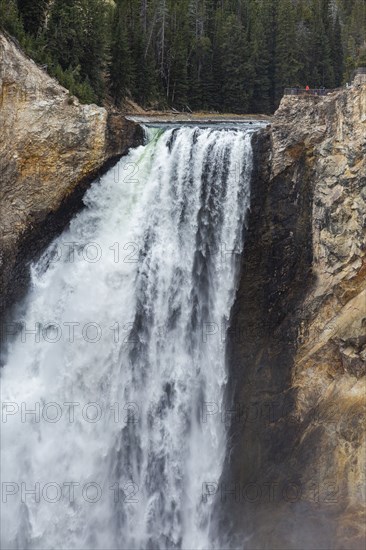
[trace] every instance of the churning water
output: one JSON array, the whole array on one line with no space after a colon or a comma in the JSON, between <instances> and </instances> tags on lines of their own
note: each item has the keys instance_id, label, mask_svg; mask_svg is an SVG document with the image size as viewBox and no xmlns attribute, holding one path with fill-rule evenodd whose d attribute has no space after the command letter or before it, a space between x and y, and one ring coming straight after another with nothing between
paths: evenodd
<instances>
[{"instance_id":1,"label":"churning water","mask_svg":"<svg viewBox=\"0 0 366 550\"><path fill-rule=\"evenodd\" d=\"M9 347L7 364L2 371L2 546L14 549L204 549L216 547L209 537L213 499L206 484L219 481L226 447L225 427L219 414L226 380L225 357L225 330L234 298L238 260L243 244L243 229L249 206L250 181L252 166L251 131L244 126L236 128L181 128L148 131L148 143L133 150L88 191L85 198L86 208L74 218L69 229L56 239L32 269L32 282L20 333Z\"/></svg>"}]
</instances>

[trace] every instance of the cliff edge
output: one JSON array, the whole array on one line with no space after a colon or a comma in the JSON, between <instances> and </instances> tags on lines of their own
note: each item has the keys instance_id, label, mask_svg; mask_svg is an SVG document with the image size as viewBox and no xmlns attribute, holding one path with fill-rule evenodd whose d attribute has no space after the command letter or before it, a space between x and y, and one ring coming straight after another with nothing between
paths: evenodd
<instances>
[{"instance_id":1,"label":"cliff edge","mask_svg":"<svg viewBox=\"0 0 366 550\"><path fill-rule=\"evenodd\" d=\"M60 230L85 190L86 184L94 178L104 166L126 152L129 147L137 144L141 138L139 126L116 113L110 113L95 105L82 105L35 63L25 55L12 39L0 32L0 126L1 130L0 151L0 185L1 219L0 252L1 307L5 308L14 300L20 297L27 277L24 267L27 261L34 257L49 238Z\"/></svg>"},{"instance_id":2,"label":"cliff edge","mask_svg":"<svg viewBox=\"0 0 366 550\"><path fill-rule=\"evenodd\" d=\"M254 138L256 159L252 195L251 217L245 243L240 281L227 340L229 377L226 408L230 413L229 449L217 499L218 511L226 527L231 524L233 533L240 531L240 537L223 541L224 547L288 549L359 549L365 546L365 489L366 455L365 437L366 383L366 85L342 90L325 97L284 97L271 127Z\"/></svg>"}]
</instances>

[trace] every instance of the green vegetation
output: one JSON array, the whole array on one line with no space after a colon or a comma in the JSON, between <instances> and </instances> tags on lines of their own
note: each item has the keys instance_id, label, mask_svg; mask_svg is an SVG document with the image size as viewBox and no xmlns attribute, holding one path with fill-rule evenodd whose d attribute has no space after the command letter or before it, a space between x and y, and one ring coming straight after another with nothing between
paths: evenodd
<instances>
[{"instance_id":1,"label":"green vegetation","mask_svg":"<svg viewBox=\"0 0 366 550\"><path fill-rule=\"evenodd\" d=\"M40 64L47 64L49 72L82 101L102 103L107 99L119 106L126 96L145 107L242 112L271 112L276 108L286 86L337 87L348 80L355 67L366 63L366 0L0 0L0 26L16 37L24 49Z\"/></svg>"}]
</instances>

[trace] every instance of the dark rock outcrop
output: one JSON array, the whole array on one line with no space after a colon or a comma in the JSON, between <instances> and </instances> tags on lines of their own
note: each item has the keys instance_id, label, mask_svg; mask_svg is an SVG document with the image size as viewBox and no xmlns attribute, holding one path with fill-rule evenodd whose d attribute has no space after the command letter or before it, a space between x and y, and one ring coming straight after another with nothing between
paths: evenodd
<instances>
[{"instance_id":1,"label":"dark rock outcrop","mask_svg":"<svg viewBox=\"0 0 366 550\"><path fill-rule=\"evenodd\" d=\"M365 544L365 509L366 311L365 205L366 171L366 86L343 91L324 98L285 98L274 118L271 129L258 134L255 141L256 171L254 175L251 216L242 263L241 279L232 313L227 345L229 377L226 406L231 423L226 466L216 495L217 509L223 532L230 531L229 538L222 541L223 547L254 549L362 549Z\"/></svg>"},{"instance_id":2,"label":"dark rock outcrop","mask_svg":"<svg viewBox=\"0 0 366 550\"><path fill-rule=\"evenodd\" d=\"M0 307L4 311L12 303L21 297L28 280L27 263L36 256L52 237L60 231L79 207L87 185L131 147L141 142L141 128L118 113L110 113L95 105L82 105L53 79L24 54L13 40L0 32L0 170L1 174L0 187L1 212L0 261L1 299Z\"/></svg>"}]
</instances>

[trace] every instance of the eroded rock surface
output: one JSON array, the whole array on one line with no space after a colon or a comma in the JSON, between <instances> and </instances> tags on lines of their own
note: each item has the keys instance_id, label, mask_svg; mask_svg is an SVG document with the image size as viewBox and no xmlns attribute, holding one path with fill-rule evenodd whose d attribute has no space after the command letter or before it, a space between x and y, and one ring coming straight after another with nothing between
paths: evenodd
<instances>
[{"instance_id":1,"label":"eroded rock surface","mask_svg":"<svg viewBox=\"0 0 366 550\"><path fill-rule=\"evenodd\" d=\"M229 370L230 374L226 408L230 409L230 446L225 470L216 496L225 531L228 525L241 536L223 541L225 545L250 549L360 549L365 547L365 527L366 293L366 85L319 98L285 97L274 118L272 128L256 138L257 170L253 187L252 212L243 260L241 278L228 336Z\"/></svg>"},{"instance_id":2,"label":"eroded rock surface","mask_svg":"<svg viewBox=\"0 0 366 550\"><path fill-rule=\"evenodd\" d=\"M95 105L82 105L44 71L23 53L11 39L0 33L0 165L1 235L0 239L1 257L0 273L2 300L0 306L5 307L20 295L26 276L23 268L27 260L36 254L52 232L57 232L85 190L85 184L96 176L102 167L127 151L128 147L136 145L141 137L137 125L125 119L117 113L110 113ZM64 215L58 215L60 209L64 211Z\"/></svg>"}]
</instances>

